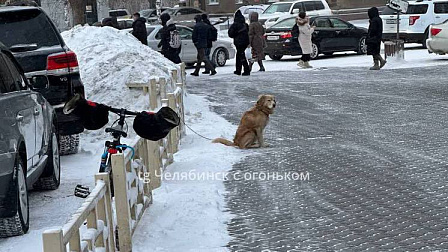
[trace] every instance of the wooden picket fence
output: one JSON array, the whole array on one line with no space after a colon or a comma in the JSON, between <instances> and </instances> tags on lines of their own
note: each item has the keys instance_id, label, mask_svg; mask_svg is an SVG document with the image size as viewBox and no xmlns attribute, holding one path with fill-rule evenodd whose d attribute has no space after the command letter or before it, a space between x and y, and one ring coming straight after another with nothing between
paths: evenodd
<instances>
[{"instance_id":1,"label":"wooden picket fence","mask_svg":"<svg viewBox=\"0 0 448 252\"><path fill-rule=\"evenodd\" d=\"M151 141L140 138L133 147L135 154L129 149L122 153L112 155L112 166L114 197L111 197L110 179L108 173L99 173L95 175L96 186L80 207L66 224L61 228L43 231L43 252L63 252L70 251L83 252L99 250L109 252L120 251L125 252L132 251L132 236L145 210L152 202L152 190L161 186L161 175L166 166L173 162L173 155L178 151L181 137L185 133L184 122L184 108L183 101L186 85L185 64L179 64L180 73L174 69L169 79L152 79L147 83L128 83L128 88L142 88L145 94L149 93L150 111L156 111L163 106L169 106L179 115L181 122L179 126L171 130L167 137L158 141Z\"/></svg>"}]
</instances>

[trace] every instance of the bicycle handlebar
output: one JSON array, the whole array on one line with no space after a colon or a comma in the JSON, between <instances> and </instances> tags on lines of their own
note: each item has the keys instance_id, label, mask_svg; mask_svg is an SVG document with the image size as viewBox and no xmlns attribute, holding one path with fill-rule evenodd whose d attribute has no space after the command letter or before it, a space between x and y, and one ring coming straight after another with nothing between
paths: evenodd
<instances>
[{"instance_id":1,"label":"bicycle handlebar","mask_svg":"<svg viewBox=\"0 0 448 252\"><path fill-rule=\"evenodd\" d=\"M131 111L124 109L119 109L115 108L105 105L107 109L111 112L119 115L123 113L123 114L128 115L135 116L141 113L137 112Z\"/></svg>"}]
</instances>

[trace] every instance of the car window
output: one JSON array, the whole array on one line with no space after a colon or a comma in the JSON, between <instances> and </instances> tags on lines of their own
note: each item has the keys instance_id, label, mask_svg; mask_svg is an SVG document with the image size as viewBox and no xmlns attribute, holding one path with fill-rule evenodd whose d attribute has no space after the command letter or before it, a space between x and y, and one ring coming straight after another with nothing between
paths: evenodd
<instances>
[{"instance_id":1,"label":"car window","mask_svg":"<svg viewBox=\"0 0 448 252\"><path fill-rule=\"evenodd\" d=\"M8 47L21 44L35 44L39 47L37 48L57 45L61 45L57 34L53 27L44 13L38 9L6 12L0 12L0 27L1 41Z\"/></svg>"},{"instance_id":2,"label":"car window","mask_svg":"<svg viewBox=\"0 0 448 252\"><path fill-rule=\"evenodd\" d=\"M166 13L170 15L170 16L174 15L175 11L175 9L167 9L165 10L161 13Z\"/></svg>"},{"instance_id":3,"label":"car window","mask_svg":"<svg viewBox=\"0 0 448 252\"><path fill-rule=\"evenodd\" d=\"M330 19L324 18L317 18L319 19L315 19L312 24L313 25L319 28L331 28L331 24L329 20Z\"/></svg>"},{"instance_id":4,"label":"car window","mask_svg":"<svg viewBox=\"0 0 448 252\"><path fill-rule=\"evenodd\" d=\"M292 28L296 22L296 19L294 18L290 18L286 19L277 23L270 27L273 28Z\"/></svg>"},{"instance_id":5,"label":"car window","mask_svg":"<svg viewBox=\"0 0 448 252\"><path fill-rule=\"evenodd\" d=\"M339 28L337 29L344 28L348 28L350 27L349 24L344 21L339 19L331 18L330 20L332 24L333 29L334 28Z\"/></svg>"},{"instance_id":6,"label":"car window","mask_svg":"<svg viewBox=\"0 0 448 252\"><path fill-rule=\"evenodd\" d=\"M272 14L277 12L281 12L286 13L290 11L291 3L283 3L279 4L273 4L266 9L263 14Z\"/></svg>"},{"instance_id":7,"label":"car window","mask_svg":"<svg viewBox=\"0 0 448 252\"><path fill-rule=\"evenodd\" d=\"M178 15L185 15L190 14L192 13L190 9L181 9L175 14Z\"/></svg>"},{"instance_id":8,"label":"car window","mask_svg":"<svg viewBox=\"0 0 448 252\"><path fill-rule=\"evenodd\" d=\"M112 17L126 16L129 14L124 10L119 10L117 11L109 11L109 16Z\"/></svg>"},{"instance_id":9,"label":"car window","mask_svg":"<svg viewBox=\"0 0 448 252\"><path fill-rule=\"evenodd\" d=\"M314 6L314 2L305 2L303 3L304 5L305 11L313 11L315 10Z\"/></svg>"},{"instance_id":10,"label":"car window","mask_svg":"<svg viewBox=\"0 0 448 252\"><path fill-rule=\"evenodd\" d=\"M409 5L407 10L406 13L407 14L423 14L427 13L428 8L428 4L421 4L419 5ZM435 5L437 5L436 3Z\"/></svg>"},{"instance_id":11,"label":"car window","mask_svg":"<svg viewBox=\"0 0 448 252\"><path fill-rule=\"evenodd\" d=\"M149 35L156 29L152 27L147 27L147 34Z\"/></svg>"},{"instance_id":12,"label":"car window","mask_svg":"<svg viewBox=\"0 0 448 252\"><path fill-rule=\"evenodd\" d=\"M397 11L393 9L388 6L387 6L383 8L382 9L380 12L381 15L395 15Z\"/></svg>"},{"instance_id":13,"label":"car window","mask_svg":"<svg viewBox=\"0 0 448 252\"><path fill-rule=\"evenodd\" d=\"M439 14L440 13L448 13L448 2L442 2L440 3L434 3L434 12Z\"/></svg>"},{"instance_id":14,"label":"car window","mask_svg":"<svg viewBox=\"0 0 448 252\"><path fill-rule=\"evenodd\" d=\"M9 69L8 64L12 64L12 62L8 58L3 55L0 55L0 93L7 93L20 90L19 89L19 87L17 81L12 74Z\"/></svg>"},{"instance_id":15,"label":"car window","mask_svg":"<svg viewBox=\"0 0 448 252\"><path fill-rule=\"evenodd\" d=\"M196 14L202 13L202 12L196 9L191 9L191 13Z\"/></svg>"},{"instance_id":16,"label":"car window","mask_svg":"<svg viewBox=\"0 0 448 252\"><path fill-rule=\"evenodd\" d=\"M183 39L192 39L192 31L188 29L182 27L178 27L177 29L182 40Z\"/></svg>"},{"instance_id":17,"label":"car window","mask_svg":"<svg viewBox=\"0 0 448 252\"><path fill-rule=\"evenodd\" d=\"M304 9L303 5L301 4L303 3L295 3L293 7L293 10L298 9L300 10L298 11L303 11Z\"/></svg>"},{"instance_id":18,"label":"car window","mask_svg":"<svg viewBox=\"0 0 448 252\"><path fill-rule=\"evenodd\" d=\"M314 4L315 10L321 10L325 9L325 8L324 4L320 1L315 1Z\"/></svg>"}]
</instances>

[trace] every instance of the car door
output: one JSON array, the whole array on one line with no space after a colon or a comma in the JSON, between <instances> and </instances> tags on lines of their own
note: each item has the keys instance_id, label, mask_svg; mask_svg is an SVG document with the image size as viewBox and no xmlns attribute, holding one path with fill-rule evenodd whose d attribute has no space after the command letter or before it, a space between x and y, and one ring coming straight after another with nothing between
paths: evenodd
<instances>
[{"instance_id":1,"label":"car door","mask_svg":"<svg viewBox=\"0 0 448 252\"><path fill-rule=\"evenodd\" d=\"M0 99L2 110L7 111L5 115L0 115L8 117L1 123L10 123L7 126L7 130L9 130L11 135L16 135L17 138L22 137L25 143L27 159L27 171L35 165L33 162L33 158L36 154L35 141L35 118L33 114L33 110L35 105L31 97L32 91L20 90L20 84L15 81L8 65L8 61L12 63L10 59L3 54L0 54Z\"/></svg>"},{"instance_id":2,"label":"car door","mask_svg":"<svg viewBox=\"0 0 448 252\"><path fill-rule=\"evenodd\" d=\"M334 46L335 50L347 50L356 48L357 46L358 41L353 33L354 30L352 25L340 19L336 18L330 18L331 25L333 30L335 34Z\"/></svg>"},{"instance_id":3,"label":"car door","mask_svg":"<svg viewBox=\"0 0 448 252\"><path fill-rule=\"evenodd\" d=\"M334 45L336 42L336 34L334 30L331 26L330 20L328 18L324 17L318 17L313 20L311 24L312 26L316 26L315 29L313 36L313 41L318 45L321 52L332 51L334 50Z\"/></svg>"},{"instance_id":4,"label":"car door","mask_svg":"<svg viewBox=\"0 0 448 252\"><path fill-rule=\"evenodd\" d=\"M438 24L443 22L448 19L448 1L444 2L434 2L434 13L435 23Z\"/></svg>"},{"instance_id":5,"label":"car door","mask_svg":"<svg viewBox=\"0 0 448 252\"><path fill-rule=\"evenodd\" d=\"M182 43L181 58L182 61L187 63L191 63L196 61L197 55L197 51L192 41L192 33L193 33L192 29L186 27L178 26L177 29L181 38Z\"/></svg>"}]
</instances>

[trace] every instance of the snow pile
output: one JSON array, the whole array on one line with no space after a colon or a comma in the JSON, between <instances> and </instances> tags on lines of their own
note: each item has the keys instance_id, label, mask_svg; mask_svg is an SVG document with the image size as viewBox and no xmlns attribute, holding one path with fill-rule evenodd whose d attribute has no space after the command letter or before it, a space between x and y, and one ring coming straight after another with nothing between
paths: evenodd
<instances>
[{"instance_id":1,"label":"snow pile","mask_svg":"<svg viewBox=\"0 0 448 252\"><path fill-rule=\"evenodd\" d=\"M165 77L168 81L172 70L178 67L159 53L140 43L132 34L109 27L76 26L72 29L61 34L67 44L77 55L80 67L81 78L85 87L86 97L90 100L116 107L140 111L149 109L149 96L144 96L141 89L129 89L125 83L147 83L152 78ZM81 142L82 142L81 150L92 152L99 147L98 142L100 143L111 137L102 130L96 131L86 131L82 136ZM128 120L131 139L136 136L132 130L132 118ZM109 123L113 122L115 115L111 115ZM95 144L89 147L89 143ZM131 144L128 140L126 143ZM166 91L170 91L168 87Z\"/></svg>"}]
</instances>

